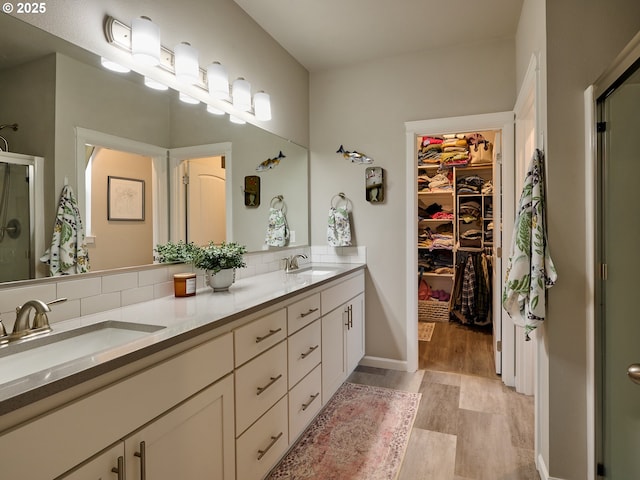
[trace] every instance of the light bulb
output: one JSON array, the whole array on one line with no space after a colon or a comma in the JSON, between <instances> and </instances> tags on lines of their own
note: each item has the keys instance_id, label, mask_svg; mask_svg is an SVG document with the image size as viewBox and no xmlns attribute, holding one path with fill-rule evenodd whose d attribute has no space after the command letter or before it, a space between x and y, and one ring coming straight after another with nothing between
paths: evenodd
<instances>
[{"instance_id":1,"label":"light bulb","mask_svg":"<svg viewBox=\"0 0 640 480\"><path fill-rule=\"evenodd\" d=\"M251 111L251 87L249 82L240 76L239 78L234 81L232 91L233 105L237 110L242 111Z\"/></svg>"},{"instance_id":2,"label":"light bulb","mask_svg":"<svg viewBox=\"0 0 640 480\"><path fill-rule=\"evenodd\" d=\"M198 84L200 80L198 57L198 50L190 45L189 43L184 42L175 46L174 53L174 62L175 74L179 81L189 84Z\"/></svg>"},{"instance_id":3,"label":"light bulb","mask_svg":"<svg viewBox=\"0 0 640 480\"><path fill-rule=\"evenodd\" d=\"M135 61L145 65L158 65L160 61L161 44L160 43L160 28L152 22L150 18L144 17L132 19L131 32L131 45L132 55Z\"/></svg>"},{"instance_id":4,"label":"light bulb","mask_svg":"<svg viewBox=\"0 0 640 480\"><path fill-rule=\"evenodd\" d=\"M254 111L256 119L263 121L268 121L272 119L271 111L270 98L269 94L261 91L254 94Z\"/></svg>"}]
</instances>

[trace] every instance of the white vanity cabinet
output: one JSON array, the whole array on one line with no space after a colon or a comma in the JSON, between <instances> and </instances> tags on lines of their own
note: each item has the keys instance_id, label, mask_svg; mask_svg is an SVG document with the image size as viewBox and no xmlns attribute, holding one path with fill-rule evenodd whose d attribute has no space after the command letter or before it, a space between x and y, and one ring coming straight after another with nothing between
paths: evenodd
<instances>
[{"instance_id":1,"label":"white vanity cabinet","mask_svg":"<svg viewBox=\"0 0 640 480\"><path fill-rule=\"evenodd\" d=\"M360 274L328 288L321 293L322 319L322 397L323 405L327 402L358 364L364 355L364 275Z\"/></svg>"},{"instance_id":2,"label":"white vanity cabinet","mask_svg":"<svg viewBox=\"0 0 640 480\"><path fill-rule=\"evenodd\" d=\"M235 480L235 459L232 451L224 445L233 445L234 440L233 417L234 406L233 397L233 376L229 375L148 425L61 478L61 480L97 480L104 479L125 480L161 480L188 479Z\"/></svg>"},{"instance_id":3,"label":"white vanity cabinet","mask_svg":"<svg viewBox=\"0 0 640 480\"><path fill-rule=\"evenodd\" d=\"M139 466L139 458L127 455L127 439L135 440L136 433L144 424L153 430L149 438L151 458L158 461L157 438L165 436L160 443L172 453L161 460L170 462L179 457L180 450L197 444L200 438L190 436L198 431L188 418L195 413L210 424L224 446L224 450L214 451L214 445L207 454L224 462L222 480L231 480L235 477L233 411L233 349L232 333L227 333L182 352L54 410L0 436L0 449L3 453L1 477L9 479L50 480L68 472L69 478L78 478L78 472L87 469L90 474L101 468L102 462L111 462L111 468L94 478L115 479L119 477L110 469L116 467L121 454L117 453L113 464L114 449L98 454L113 445L118 450L124 449L123 466ZM183 474L176 476L156 476L147 478L165 478L198 479L203 477ZM170 425L183 420L188 422L173 432L167 433ZM156 469L156 465L147 462L147 468ZM92 476L88 474L79 477L91 480ZM32 452L38 452L36 462ZM132 473L129 479L139 478Z\"/></svg>"}]
</instances>

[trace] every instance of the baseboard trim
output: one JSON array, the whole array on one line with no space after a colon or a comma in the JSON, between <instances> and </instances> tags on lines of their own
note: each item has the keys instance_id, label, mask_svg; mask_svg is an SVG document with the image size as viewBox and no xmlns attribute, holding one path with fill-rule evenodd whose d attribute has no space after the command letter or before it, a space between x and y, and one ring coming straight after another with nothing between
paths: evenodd
<instances>
[{"instance_id":1,"label":"baseboard trim","mask_svg":"<svg viewBox=\"0 0 640 480\"><path fill-rule=\"evenodd\" d=\"M404 371L408 371L408 365L406 361L395 360L386 358L369 356L365 356L360 362L359 364L363 366L373 367L378 368L383 368L393 370Z\"/></svg>"},{"instance_id":2,"label":"baseboard trim","mask_svg":"<svg viewBox=\"0 0 640 480\"><path fill-rule=\"evenodd\" d=\"M559 478L549 476L548 470L544 459L542 455L538 455L536 465L537 463L537 469L540 476L541 480L564 480Z\"/></svg>"}]
</instances>

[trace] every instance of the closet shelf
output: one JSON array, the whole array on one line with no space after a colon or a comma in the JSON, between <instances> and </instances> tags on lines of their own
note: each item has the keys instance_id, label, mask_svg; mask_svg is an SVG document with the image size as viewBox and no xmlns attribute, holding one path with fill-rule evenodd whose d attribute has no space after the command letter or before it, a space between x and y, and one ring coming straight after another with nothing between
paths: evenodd
<instances>
[{"instance_id":1,"label":"closet shelf","mask_svg":"<svg viewBox=\"0 0 640 480\"><path fill-rule=\"evenodd\" d=\"M453 194L453 190L449 190L451 191L419 191L418 193L419 197L420 195L429 196L443 195L452 196Z\"/></svg>"},{"instance_id":2,"label":"closet shelf","mask_svg":"<svg viewBox=\"0 0 640 480\"><path fill-rule=\"evenodd\" d=\"M421 275L424 277L430 277L447 278L451 278L455 277L453 273L444 273L426 272L426 271ZM418 271L418 276L420 276L420 274Z\"/></svg>"}]
</instances>

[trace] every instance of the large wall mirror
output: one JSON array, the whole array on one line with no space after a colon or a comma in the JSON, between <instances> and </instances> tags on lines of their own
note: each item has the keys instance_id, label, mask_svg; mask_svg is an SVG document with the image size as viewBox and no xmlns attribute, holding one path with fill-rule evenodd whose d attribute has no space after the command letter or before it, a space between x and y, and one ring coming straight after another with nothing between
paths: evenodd
<instances>
[{"instance_id":1,"label":"large wall mirror","mask_svg":"<svg viewBox=\"0 0 640 480\"><path fill-rule=\"evenodd\" d=\"M228 115L216 116L207 112L205 105L190 105L180 101L177 92L152 90L144 85L143 77L134 72L119 74L103 69L95 55L8 15L0 16L0 41L3 47L0 63L0 125L17 123L20 128L0 130L0 135L6 139L10 152L44 157L43 186L36 194L45 208L41 221L42 238L39 244L46 248L50 242L60 193L66 181L75 190L89 237L89 258L96 258L95 271L152 263L154 245L168 240L233 241L245 244L250 252L266 250L265 237L271 199L284 198L289 226L293 234L289 246L303 246L309 243L308 194L308 151L302 147L250 124L239 125L229 122ZM110 216L108 208L116 192L115 186L131 186L136 193L136 209L143 208L145 214L126 218ZM245 205L245 178L249 176L260 177L260 205ZM1 268L7 272L13 259L24 258L25 253L8 247L0 259ZM284 156L274 168L257 171L259 163L279 156L281 151ZM35 276L46 276L44 265L38 265ZM27 255L39 258L44 251L33 251ZM13 240L6 234L2 242ZM3 280L23 280L4 276Z\"/></svg>"}]
</instances>

